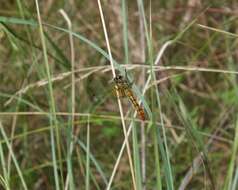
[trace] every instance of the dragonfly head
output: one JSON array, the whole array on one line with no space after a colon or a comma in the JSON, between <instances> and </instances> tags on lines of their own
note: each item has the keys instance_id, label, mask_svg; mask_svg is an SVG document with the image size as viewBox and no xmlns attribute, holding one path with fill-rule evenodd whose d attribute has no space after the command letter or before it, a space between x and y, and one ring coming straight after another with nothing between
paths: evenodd
<instances>
[{"instance_id":1,"label":"dragonfly head","mask_svg":"<svg viewBox=\"0 0 238 190\"><path fill-rule=\"evenodd\" d=\"M122 75L118 75L114 78L114 82L117 83L121 83L125 80L123 80L123 76Z\"/></svg>"}]
</instances>

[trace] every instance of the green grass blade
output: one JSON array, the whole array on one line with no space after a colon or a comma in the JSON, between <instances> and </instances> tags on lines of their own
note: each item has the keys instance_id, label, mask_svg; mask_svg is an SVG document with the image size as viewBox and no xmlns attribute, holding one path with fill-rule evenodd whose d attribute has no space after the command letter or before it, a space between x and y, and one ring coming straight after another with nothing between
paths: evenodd
<instances>
[{"instance_id":1,"label":"green grass blade","mask_svg":"<svg viewBox=\"0 0 238 190\"><path fill-rule=\"evenodd\" d=\"M12 17L8 17L0 16L0 22L12 24L25 25L29 25L35 27L37 27L38 24L32 19L30 20L18 18Z\"/></svg>"},{"instance_id":2,"label":"green grass blade","mask_svg":"<svg viewBox=\"0 0 238 190\"><path fill-rule=\"evenodd\" d=\"M232 151L231 159L229 164L228 173L226 178L225 185L224 189L226 190L230 190L232 187L232 182L234 178L235 181L235 177L233 178L234 173L235 165L238 153L238 119L237 119L235 127L235 135L233 144Z\"/></svg>"},{"instance_id":3,"label":"green grass blade","mask_svg":"<svg viewBox=\"0 0 238 190\"><path fill-rule=\"evenodd\" d=\"M3 176L1 176L1 180L3 184L5 187L9 187L9 178L7 172L7 167L6 169L7 164L4 158L5 158L3 150L2 142L0 142L0 161L2 169L1 171L3 171Z\"/></svg>"},{"instance_id":4,"label":"green grass blade","mask_svg":"<svg viewBox=\"0 0 238 190\"><path fill-rule=\"evenodd\" d=\"M90 182L89 184L90 180L90 129L89 122L88 120L87 129L87 140L86 155L86 176L85 180L86 188L84 189L89 190L90 190Z\"/></svg>"},{"instance_id":5,"label":"green grass blade","mask_svg":"<svg viewBox=\"0 0 238 190\"><path fill-rule=\"evenodd\" d=\"M105 185L107 186L108 182L108 181L101 167L98 162L90 151L89 152L89 156L92 162L95 166L97 170L101 176ZM83 142L79 140L77 140L77 142L84 151L86 154L87 152L87 148Z\"/></svg>"},{"instance_id":6,"label":"green grass blade","mask_svg":"<svg viewBox=\"0 0 238 190\"><path fill-rule=\"evenodd\" d=\"M15 156L11 146L8 140L8 138L6 134L1 121L0 122L0 129L2 136L6 143L8 149L12 158L18 174L19 176L24 190L27 190L28 189L24 178L21 170L16 157Z\"/></svg>"},{"instance_id":7,"label":"green grass blade","mask_svg":"<svg viewBox=\"0 0 238 190\"><path fill-rule=\"evenodd\" d=\"M234 190L238 189L238 167L236 167L236 170L235 175L233 180L232 189L233 190Z\"/></svg>"},{"instance_id":8,"label":"green grass blade","mask_svg":"<svg viewBox=\"0 0 238 190\"><path fill-rule=\"evenodd\" d=\"M160 119L162 124L163 136L163 141L165 146L162 146L162 141L160 137L160 132L158 135L158 139L160 146L160 150L162 155L165 171L166 180L167 184L167 189L172 190L174 190L174 184L172 170L168 151L169 152L167 143L167 139L165 133L165 128L163 122L161 106L160 99L159 91L156 84L156 99L159 109L160 115ZM144 6L143 0L138 0L139 11L140 11L143 18L145 31L147 46L148 49L149 63L151 67L150 70L151 77L154 82L156 79L155 74L152 68L152 67L154 63L153 56L153 52L152 37L149 32L147 23L145 15ZM155 117L152 117L153 119L154 121ZM153 94L153 93L152 91L151 94ZM152 95L152 99L153 97L153 95Z\"/></svg>"},{"instance_id":9,"label":"green grass blade","mask_svg":"<svg viewBox=\"0 0 238 190\"><path fill-rule=\"evenodd\" d=\"M176 94L176 98L178 102L178 107L175 102L175 101L171 96L170 99L171 99L174 106L174 109L180 119L183 123L185 127L186 134L188 135L190 141L193 145L194 147L197 151L197 153L202 153L201 156L202 154L203 163L209 179L210 183L210 188L214 190L216 189L215 186L215 184L213 178L212 172L210 168L209 160L208 158L206 149L201 136L198 130L196 125L193 121L189 113L186 108L186 107L181 98L176 91L177 90L174 90L174 94Z\"/></svg>"},{"instance_id":10,"label":"green grass blade","mask_svg":"<svg viewBox=\"0 0 238 190\"><path fill-rule=\"evenodd\" d=\"M152 130L152 135L154 151L155 165L154 164L155 170L156 180L156 184L155 186L157 190L162 190L162 182L161 171L160 156L158 144L161 143L158 139L160 138L157 138L158 132L158 128L157 130L158 126L155 124L150 124L153 125L148 128L152 128L153 132Z\"/></svg>"},{"instance_id":11,"label":"green grass blade","mask_svg":"<svg viewBox=\"0 0 238 190\"><path fill-rule=\"evenodd\" d=\"M129 64L129 55L128 40L128 20L127 5L126 0L122 0L122 17L123 23L122 21L123 27L123 35L124 51L124 56L125 56L124 60L124 64Z\"/></svg>"},{"instance_id":12,"label":"green grass blade","mask_svg":"<svg viewBox=\"0 0 238 190\"><path fill-rule=\"evenodd\" d=\"M5 190L10 190L10 186L9 188L8 183L5 179L5 178L0 175L0 188L3 187L4 189Z\"/></svg>"},{"instance_id":13,"label":"green grass blade","mask_svg":"<svg viewBox=\"0 0 238 190\"><path fill-rule=\"evenodd\" d=\"M238 114L236 117L236 122L234 126L234 138L232 148L231 156L228 168L227 175L225 181L224 190L230 190L232 187L232 182L234 178L235 180L234 173L235 167L237 162L238 148ZM232 70L236 70L236 64L234 59L233 61L233 58L229 49L230 48L227 48L227 54L229 55L229 59L228 60L229 66ZM236 96L237 98L238 92L237 79L235 75L230 75L230 79L233 87L235 91ZM238 100L236 97L236 101ZM228 43L227 46L228 47Z\"/></svg>"},{"instance_id":14,"label":"green grass blade","mask_svg":"<svg viewBox=\"0 0 238 190\"><path fill-rule=\"evenodd\" d=\"M62 51L58 46L56 43L55 45L55 43L48 34L47 32L44 32L44 34L49 43L52 47L58 57L56 58L58 62L58 60L60 60L59 64L60 62L64 68L64 69L68 69L66 70L70 69L70 62L67 57L66 57Z\"/></svg>"},{"instance_id":15,"label":"green grass blade","mask_svg":"<svg viewBox=\"0 0 238 190\"><path fill-rule=\"evenodd\" d=\"M44 33L42 24L41 23L40 13L38 1L37 0L35 1L36 5L36 8L38 17L39 27L39 31L41 42L42 47L43 51L43 55L46 72L48 82L49 98L49 104L50 110L52 117L50 117L50 122L51 128L50 132L51 144L51 150L53 162L54 176L55 183L56 187L57 190L60 190L59 179L57 170L58 170L56 154L55 137L55 132L53 126L57 126L56 129L56 139L57 147L59 154L59 158L61 161L60 144L60 138L58 125L56 115L56 108L53 91L53 87L51 79L51 73L49 64L48 60L47 51ZM62 174L62 170L61 170L61 174ZM61 169L62 169L62 167L60 167Z\"/></svg>"},{"instance_id":16,"label":"green grass blade","mask_svg":"<svg viewBox=\"0 0 238 190\"><path fill-rule=\"evenodd\" d=\"M140 169L141 164L139 150L137 131L137 127L136 127L134 122L131 124L135 126L132 126L132 135L133 149L133 153L134 163L135 173L136 185L138 190L142 190L142 185L141 168Z\"/></svg>"}]
</instances>

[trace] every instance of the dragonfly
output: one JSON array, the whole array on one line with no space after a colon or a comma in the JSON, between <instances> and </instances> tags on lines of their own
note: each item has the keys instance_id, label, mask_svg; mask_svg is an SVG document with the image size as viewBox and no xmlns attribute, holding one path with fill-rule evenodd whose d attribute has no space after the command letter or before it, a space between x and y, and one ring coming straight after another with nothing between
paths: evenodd
<instances>
[{"instance_id":1,"label":"dragonfly","mask_svg":"<svg viewBox=\"0 0 238 190\"><path fill-rule=\"evenodd\" d=\"M116 77L114 79L115 86L114 87L115 91L119 92L116 94L120 97L128 97L131 102L133 105L139 116L141 120L145 121L145 113L143 107L138 103L137 99L132 90L132 83L128 81L127 73L125 70L125 77L121 76L123 75L117 74Z\"/></svg>"}]
</instances>

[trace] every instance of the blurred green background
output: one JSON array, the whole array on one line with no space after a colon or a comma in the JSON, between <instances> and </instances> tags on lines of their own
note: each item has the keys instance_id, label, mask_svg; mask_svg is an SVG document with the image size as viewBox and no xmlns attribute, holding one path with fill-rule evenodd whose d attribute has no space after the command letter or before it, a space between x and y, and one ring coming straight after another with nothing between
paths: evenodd
<instances>
[{"instance_id":1,"label":"blurred green background","mask_svg":"<svg viewBox=\"0 0 238 190\"><path fill-rule=\"evenodd\" d=\"M129 139L136 183L134 186L126 148L120 162L111 189L196 189L219 189L236 190L238 186L238 170L237 166L238 132L237 107L238 103L237 72L237 61L238 57L237 46L238 2L234 0L212 0L208 1L194 0L174 0L146 1L106 0L101 2L113 58L116 62L117 74L126 68L133 86L134 95L145 105L146 121L142 122L138 117L133 117L134 109L128 98L121 99L126 128L132 123L133 129ZM97 1L55 0L35 1L11 0L1 2L0 13L0 129L0 189L106 189L124 139L123 129L117 100L113 93L113 77ZM70 19L72 26L74 49L70 47L70 30L64 17L59 13L59 9L63 9ZM157 55L170 39L170 44L163 53L159 63L154 66ZM38 3L43 30L41 33L36 7ZM75 56L75 65L73 69L75 80L72 82L72 50ZM144 96L142 93L149 76L151 80ZM72 83L74 87L75 102L72 103Z\"/></svg>"}]
</instances>

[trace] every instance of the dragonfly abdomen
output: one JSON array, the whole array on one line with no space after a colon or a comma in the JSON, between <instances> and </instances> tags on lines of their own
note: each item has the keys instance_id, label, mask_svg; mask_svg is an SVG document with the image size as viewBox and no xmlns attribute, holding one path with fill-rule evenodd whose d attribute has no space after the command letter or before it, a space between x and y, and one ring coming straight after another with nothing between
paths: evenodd
<instances>
[{"instance_id":1,"label":"dragonfly abdomen","mask_svg":"<svg viewBox=\"0 0 238 190\"><path fill-rule=\"evenodd\" d=\"M133 91L131 91L127 89L126 92L126 93L134 107L140 117L144 122L145 118L145 114L143 109L139 104L136 99L136 98L132 92Z\"/></svg>"}]
</instances>

